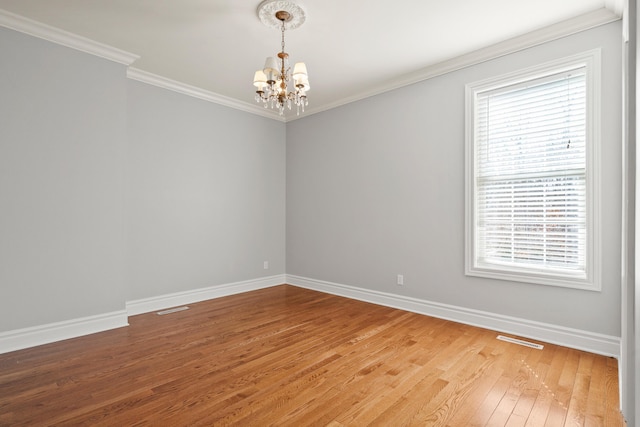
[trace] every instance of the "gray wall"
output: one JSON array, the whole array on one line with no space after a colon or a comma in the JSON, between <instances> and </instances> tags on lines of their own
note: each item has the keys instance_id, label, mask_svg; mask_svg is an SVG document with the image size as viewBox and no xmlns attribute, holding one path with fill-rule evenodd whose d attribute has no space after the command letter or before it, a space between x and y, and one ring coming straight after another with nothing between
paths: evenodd
<instances>
[{"instance_id":1,"label":"gray wall","mask_svg":"<svg viewBox=\"0 0 640 427\"><path fill-rule=\"evenodd\" d=\"M135 81L128 81L128 133L129 143L127 171L127 300L133 300L284 273L285 267L285 124L280 122L235 110ZM263 270L263 261L269 261L269 270Z\"/></svg>"},{"instance_id":2,"label":"gray wall","mask_svg":"<svg viewBox=\"0 0 640 427\"><path fill-rule=\"evenodd\" d=\"M127 301L285 273L285 124L127 79L125 66L0 27L0 297L0 332L13 330L124 310ZM269 261L270 268L264 271L262 262Z\"/></svg>"},{"instance_id":3,"label":"gray wall","mask_svg":"<svg viewBox=\"0 0 640 427\"><path fill-rule=\"evenodd\" d=\"M620 336L620 250L621 74L620 23L614 23L293 122L283 124L126 79L124 66L5 29L0 29L0 118L0 194L2 202L0 213L0 332L124 309L125 301L278 274L287 273L613 335ZM593 292L464 277L464 84L589 49L603 48L602 205L603 233L603 291ZM405 287L394 284L397 273L405 275ZM271 270L262 270L264 260L270 261Z\"/></svg>"},{"instance_id":4,"label":"gray wall","mask_svg":"<svg viewBox=\"0 0 640 427\"><path fill-rule=\"evenodd\" d=\"M0 27L0 203L0 331L4 331L115 311L124 309L125 296L123 256L124 251L123 220L123 158L125 147L126 70L124 66Z\"/></svg>"},{"instance_id":5,"label":"gray wall","mask_svg":"<svg viewBox=\"0 0 640 427\"><path fill-rule=\"evenodd\" d=\"M621 27L617 22L428 80L413 85L291 122L287 125L287 273L295 275L506 315L620 337L621 188ZM600 160L602 169L602 292L596 292L469 277L464 276L464 84L595 48L602 47L602 147ZM403 274L405 286L396 286L396 274Z\"/></svg>"}]
</instances>

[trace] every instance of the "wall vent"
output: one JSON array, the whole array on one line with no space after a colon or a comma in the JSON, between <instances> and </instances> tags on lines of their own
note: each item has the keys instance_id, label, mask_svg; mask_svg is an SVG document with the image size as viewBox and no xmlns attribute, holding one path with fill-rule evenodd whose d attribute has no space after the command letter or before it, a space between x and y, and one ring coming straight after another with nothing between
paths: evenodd
<instances>
[{"instance_id":1,"label":"wall vent","mask_svg":"<svg viewBox=\"0 0 640 427\"><path fill-rule=\"evenodd\" d=\"M165 310L157 312L157 315L164 315L173 313L186 310L190 308L187 306L181 306L183 307L178 307Z\"/></svg>"},{"instance_id":2,"label":"wall vent","mask_svg":"<svg viewBox=\"0 0 640 427\"><path fill-rule=\"evenodd\" d=\"M498 334L497 339L503 341L518 344L524 346L541 350L545 347L544 346L539 344L533 343L518 339L504 336Z\"/></svg>"}]
</instances>

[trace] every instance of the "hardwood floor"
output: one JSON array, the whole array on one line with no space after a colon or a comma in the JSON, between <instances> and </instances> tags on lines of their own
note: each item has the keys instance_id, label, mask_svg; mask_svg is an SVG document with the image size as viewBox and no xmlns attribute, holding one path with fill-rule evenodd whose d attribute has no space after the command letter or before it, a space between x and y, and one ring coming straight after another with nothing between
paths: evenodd
<instances>
[{"instance_id":1,"label":"hardwood floor","mask_svg":"<svg viewBox=\"0 0 640 427\"><path fill-rule=\"evenodd\" d=\"M227 425L348 426L373 425L381 426L424 425L453 426L620 426L617 360L549 344L540 350L497 340L497 332L285 285L190 305L191 309L162 316L152 313L131 317L129 327L0 355L0 426L38 425L173 426Z\"/></svg>"}]
</instances>

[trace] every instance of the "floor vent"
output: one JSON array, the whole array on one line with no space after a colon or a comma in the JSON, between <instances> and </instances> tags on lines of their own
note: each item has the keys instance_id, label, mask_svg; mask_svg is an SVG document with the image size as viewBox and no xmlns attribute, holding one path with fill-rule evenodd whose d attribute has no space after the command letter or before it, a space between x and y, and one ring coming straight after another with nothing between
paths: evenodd
<instances>
[{"instance_id":1,"label":"floor vent","mask_svg":"<svg viewBox=\"0 0 640 427\"><path fill-rule=\"evenodd\" d=\"M504 336L498 334L497 339L500 340L512 343L517 344L528 347L537 349L541 350L545 347L542 345L533 343L518 339Z\"/></svg>"},{"instance_id":2,"label":"floor vent","mask_svg":"<svg viewBox=\"0 0 640 427\"><path fill-rule=\"evenodd\" d=\"M182 311L189 309L189 307L187 306L181 306L183 307L178 307L165 310L157 312L157 315L164 315Z\"/></svg>"}]
</instances>

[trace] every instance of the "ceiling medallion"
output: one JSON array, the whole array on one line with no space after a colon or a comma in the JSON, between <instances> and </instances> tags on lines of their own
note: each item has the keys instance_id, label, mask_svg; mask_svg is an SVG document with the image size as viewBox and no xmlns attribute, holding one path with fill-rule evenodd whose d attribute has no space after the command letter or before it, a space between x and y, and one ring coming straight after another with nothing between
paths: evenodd
<instances>
[{"instance_id":1,"label":"ceiling medallion","mask_svg":"<svg viewBox=\"0 0 640 427\"><path fill-rule=\"evenodd\" d=\"M276 29L281 29L282 21L276 17L276 13L280 11L287 12L288 16L284 23L285 29L290 30L300 27L305 21L306 16L303 8L293 2L278 0L265 0L259 5L257 10L258 16L261 21L265 26Z\"/></svg>"}]
</instances>

